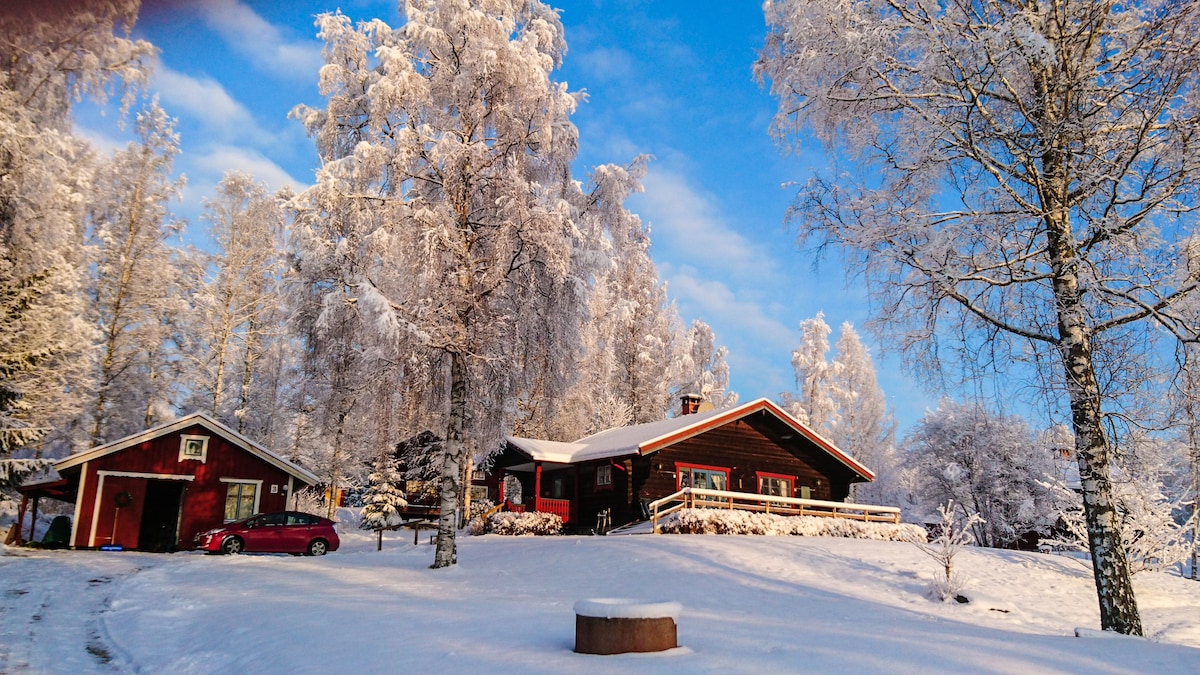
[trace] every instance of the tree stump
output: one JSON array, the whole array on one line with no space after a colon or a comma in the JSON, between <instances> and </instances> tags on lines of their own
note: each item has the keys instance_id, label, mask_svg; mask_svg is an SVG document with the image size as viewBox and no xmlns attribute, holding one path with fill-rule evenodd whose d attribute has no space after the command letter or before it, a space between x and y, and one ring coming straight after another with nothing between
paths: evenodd
<instances>
[{"instance_id":1,"label":"tree stump","mask_svg":"<svg viewBox=\"0 0 1200 675\"><path fill-rule=\"evenodd\" d=\"M581 600L575 603L574 610L576 614L576 636L575 653L606 655L635 652L659 652L677 647L677 618L682 606L676 602L646 602L628 599L605 598Z\"/></svg>"}]
</instances>

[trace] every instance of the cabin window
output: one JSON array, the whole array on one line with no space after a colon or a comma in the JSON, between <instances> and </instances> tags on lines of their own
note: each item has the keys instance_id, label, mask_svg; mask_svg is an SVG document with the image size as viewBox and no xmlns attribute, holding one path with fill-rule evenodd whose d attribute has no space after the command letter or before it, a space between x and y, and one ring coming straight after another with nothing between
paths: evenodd
<instances>
[{"instance_id":1,"label":"cabin window","mask_svg":"<svg viewBox=\"0 0 1200 675\"><path fill-rule=\"evenodd\" d=\"M204 463L206 460L207 449L209 437L205 436L191 435L181 435L179 461L192 460L196 460Z\"/></svg>"},{"instance_id":2,"label":"cabin window","mask_svg":"<svg viewBox=\"0 0 1200 675\"><path fill-rule=\"evenodd\" d=\"M259 487L259 482L248 482L227 481L227 490L224 514L224 520L228 522L237 521L254 515L257 511Z\"/></svg>"},{"instance_id":3,"label":"cabin window","mask_svg":"<svg viewBox=\"0 0 1200 675\"><path fill-rule=\"evenodd\" d=\"M794 477L776 474L757 472L758 493L764 495L788 497L792 497L793 493Z\"/></svg>"},{"instance_id":4,"label":"cabin window","mask_svg":"<svg viewBox=\"0 0 1200 675\"><path fill-rule=\"evenodd\" d=\"M566 479L561 473L553 476L550 482L550 493L549 497L553 499L568 499Z\"/></svg>"},{"instance_id":5,"label":"cabin window","mask_svg":"<svg viewBox=\"0 0 1200 675\"><path fill-rule=\"evenodd\" d=\"M688 487L717 490L727 490L729 475L729 469L720 467L678 464L677 469L677 489Z\"/></svg>"},{"instance_id":6,"label":"cabin window","mask_svg":"<svg viewBox=\"0 0 1200 675\"><path fill-rule=\"evenodd\" d=\"M613 482L612 467L611 465L602 465L596 467L595 480L595 486L599 488L602 487L611 487Z\"/></svg>"},{"instance_id":7,"label":"cabin window","mask_svg":"<svg viewBox=\"0 0 1200 675\"><path fill-rule=\"evenodd\" d=\"M803 499L812 499L812 488L808 486L801 486L799 489L800 492L799 497Z\"/></svg>"}]
</instances>

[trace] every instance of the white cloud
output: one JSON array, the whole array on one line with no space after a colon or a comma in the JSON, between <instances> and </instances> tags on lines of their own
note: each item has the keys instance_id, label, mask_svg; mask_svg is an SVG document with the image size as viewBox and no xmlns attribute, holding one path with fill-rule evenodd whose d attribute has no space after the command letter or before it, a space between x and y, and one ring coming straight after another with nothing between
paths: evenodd
<instances>
[{"instance_id":1,"label":"white cloud","mask_svg":"<svg viewBox=\"0 0 1200 675\"><path fill-rule=\"evenodd\" d=\"M229 146L219 146L204 154L193 158L189 164L201 174L200 178L215 178L210 184L214 186L226 172L236 170L250 174L257 180L266 184L270 190L275 191L289 184L297 193L307 188L308 184L294 178L277 164L265 156L253 150Z\"/></svg>"},{"instance_id":2,"label":"white cloud","mask_svg":"<svg viewBox=\"0 0 1200 675\"><path fill-rule=\"evenodd\" d=\"M118 138L107 132L83 125L76 121L74 128L74 133L88 142L97 153L103 156L111 155L116 152L127 148L131 138Z\"/></svg>"},{"instance_id":3,"label":"white cloud","mask_svg":"<svg viewBox=\"0 0 1200 675\"><path fill-rule=\"evenodd\" d=\"M320 44L315 41L307 42L289 42L279 28L265 20L252 9L238 0L204 0L197 7L207 25L219 34L230 47L246 56L257 67L282 79L310 82L315 81L317 72L323 63Z\"/></svg>"},{"instance_id":4,"label":"white cloud","mask_svg":"<svg viewBox=\"0 0 1200 675\"><path fill-rule=\"evenodd\" d=\"M760 279L772 275L776 265L766 251L734 230L722 220L718 208L709 197L692 188L681 175L652 168L644 180L645 193L637 197L642 215L651 225L657 254L666 250L670 259L705 270L709 277L752 275Z\"/></svg>"},{"instance_id":5,"label":"white cloud","mask_svg":"<svg viewBox=\"0 0 1200 675\"><path fill-rule=\"evenodd\" d=\"M185 115L200 124L208 132L224 139L235 137L251 137L262 138L267 135L258 128L250 111L230 95L219 82L207 77L195 78L161 65L155 71L153 87L161 96L164 107L169 114Z\"/></svg>"}]
</instances>

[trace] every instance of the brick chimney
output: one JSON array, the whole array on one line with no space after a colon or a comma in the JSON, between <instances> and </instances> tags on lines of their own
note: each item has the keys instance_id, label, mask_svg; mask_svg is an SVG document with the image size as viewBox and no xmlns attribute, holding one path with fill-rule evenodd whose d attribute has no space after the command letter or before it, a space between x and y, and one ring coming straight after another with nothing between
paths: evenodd
<instances>
[{"instance_id":1,"label":"brick chimney","mask_svg":"<svg viewBox=\"0 0 1200 675\"><path fill-rule=\"evenodd\" d=\"M685 394L680 397L681 404L680 415L687 415L694 414L699 411L700 405L703 400L702 396L695 394Z\"/></svg>"}]
</instances>

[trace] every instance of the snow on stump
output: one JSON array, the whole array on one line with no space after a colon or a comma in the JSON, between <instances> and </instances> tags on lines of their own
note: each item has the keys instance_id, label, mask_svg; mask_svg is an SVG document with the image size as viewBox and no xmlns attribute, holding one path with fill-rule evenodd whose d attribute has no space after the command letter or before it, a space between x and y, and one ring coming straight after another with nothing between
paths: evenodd
<instances>
[{"instance_id":1,"label":"snow on stump","mask_svg":"<svg viewBox=\"0 0 1200 675\"><path fill-rule=\"evenodd\" d=\"M677 647L677 618L682 607L678 602L646 602L628 599L605 598L580 600L573 606L576 614L576 636L575 653L604 655L637 652L654 652L663 651Z\"/></svg>"}]
</instances>

